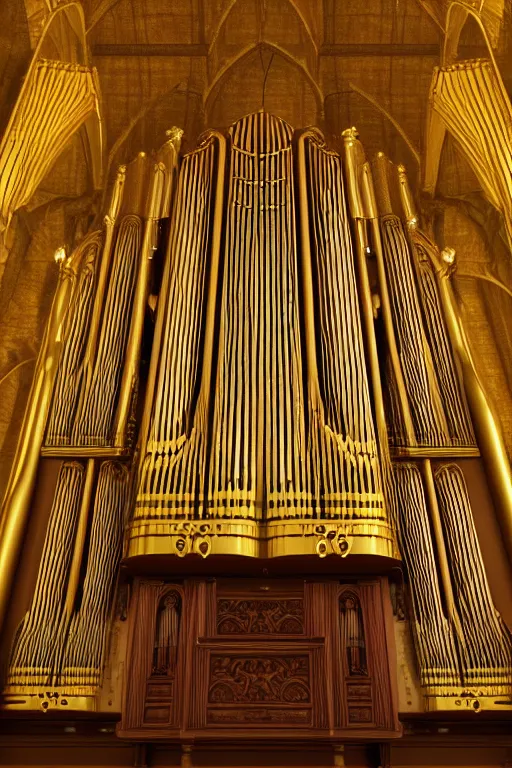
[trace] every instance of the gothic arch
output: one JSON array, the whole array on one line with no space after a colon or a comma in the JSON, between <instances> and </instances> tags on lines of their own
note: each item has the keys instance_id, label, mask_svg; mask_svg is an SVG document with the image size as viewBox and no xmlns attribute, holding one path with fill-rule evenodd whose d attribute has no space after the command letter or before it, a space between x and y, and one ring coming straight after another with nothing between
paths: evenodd
<instances>
[{"instance_id":1,"label":"gothic arch","mask_svg":"<svg viewBox=\"0 0 512 768\"><path fill-rule=\"evenodd\" d=\"M43 31L33 55L29 73L40 58L57 58L62 61L86 66L90 66L86 36L84 13L81 4L73 0L58 6L47 18ZM104 130L99 89L99 85L96 79L97 105L97 110L86 122L83 128L85 138L84 147L87 161L95 189L100 188L103 182L104 140ZM22 98L24 89L23 85L18 100ZM25 82L29 80L28 73ZM52 47L54 51L52 57Z\"/></svg>"},{"instance_id":2,"label":"gothic arch","mask_svg":"<svg viewBox=\"0 0 512 768\"><path fill-rule=\"evenodd\" d=\"M62 151L79 132L82 137L85 160L95 190L102 186L103 164L104 136L99 85L95 70L90 70L90 66L85 36L85 22L82 8L79 2L72 1L58 6L47 18L22 86L8 122L0 148L1 153L18 120L23 120L24 111L33 105L32 89L42 63L46 61L45 66L72 70L75 77L85 77L84 68L89 68L87 74L89 91L94 101L94 106L78 127L71 122L67 130L61 127L58 143L50 144L55 163L62 154ZM41 182L41 177L38 181L31 180L32 189L25 190L25 199L30 200ZM17 209L14 202L11 214Z\"/></svg>"},{"instance_id":3,"label":"gothic arch","mask_svg":"<svg viewBox=\"0 0 512 768\"><path fill-rule=\"evenodd\" d=\"M461 2L461 0L452 0L446 12L445 35L442 60L445 65L453 62L457 57L457 50L461 34L469 19L474 20L480 29L483 40L488 50L488 55L497 71L497 66L492 49L497 44L501 20L499 16L487 14L487 19L483 18L486 9L484 4L480 13L469 6L467 2Z\"/></svg>"},{"instance_id":4,"label":"gothic arch","mask_svg":"<svg viewBox=\"0 0 512 768\"><path fill-rule=\"evenodd\" d=\"M240 0L229 0L228 4L224 10L218 23L213 33L209 46L209 53L211 52L214 45L222 28L225 24L229 16L234 9L239 4ZM318 53L318 47L314 38L311 28L302 11L293 0L281 0L291 7L299 19L305 32L311 43L316 53Z\"/></svg>"},{"instance_id":5,"label":"gothic arch","mask_svg":"<svg viewBox=\"0 0 512 768\"><path fill-rule=\"evenodd\" d=\"M318 116L323 114L323 94L318 84L304 65L283 48L275 44L265 43L258 43L249 45L232 58L216 75L212 82L206 89L204 100L206 113L208 116L212 100L236 68L240 66L250 58L252 54L259 50L267 50L279 56L298 70L310 87L314 95L317 107Z\"/></svg>"},{"instance_id":6,"label":"gothic arch","mask_svg":"<svg viewBox=\"0 0 512 768\"><path fill-rule=\"evenodd\" d=\"M452 0L446 12L446 29L442 57L442 66L448 66L457 61L459 42L464 29L468 23L473 23L478 29L485 44L497 86L501 91L505 102L510 100L502 79L500 70L495 59L492 47L492 32L487 29L483 15L468 7L466 3L461 0ZM432 196L435 195L440 169L441 157L447 141L447 128L440 116L431 108L428 115L428 123L426 151L424 155L424 178L423 185L426 192Z\"/></svg>"}]
</instances>

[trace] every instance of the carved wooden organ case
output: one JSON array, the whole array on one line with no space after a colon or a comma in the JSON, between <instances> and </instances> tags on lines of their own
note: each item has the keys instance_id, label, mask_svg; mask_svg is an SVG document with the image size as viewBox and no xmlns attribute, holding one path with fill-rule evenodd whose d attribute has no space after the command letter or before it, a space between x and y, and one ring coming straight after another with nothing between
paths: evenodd
<instances>
[{"instance_id":1,"label":"carved wooden organ case","mask_svg":"<svg viewBox=\"0 0 512 768\"><path fill-rule=\"evenodd\" d=\"M127 677L123 717L117 733L124 738L148 739L173 737L223 739L241 729L244 735L267 737L269 729L274 736L337 739L349 736L353 730L359 737L396 737L400 733L397 715L396 689L390 669L392 621L387 582L383 577L343 585L339 580L236 579L187 579L176 583L138 578L134 586L127 666L131 674Z\"/></svg>"},{"instance_id":2,"label":"carved wooden organ case","mask_svg":"<svg viewBox=\"0 0 512 768\"><path fill-rule=\"evenodd\" d=\"M395 638L399 620L410 619L416 659L414 674L425 708L499 708L511 698L511 641L488 582L472 506L476 497L502 522L507 502L499 474L489 470L502 448L486 431L495 418L468 353L449 280L454 264L420 230L405 172L380 155L371 166L353 128L331 149L317 129L298 131L263 111L239 120L224 134L208 131L195 149L178 158L181 132L175 129L153 163L144 153L118 174L103 229L89 235L63 264L3 510L17 534L21 571L32 557L40 567L31 579L17 580L6 626L11 646L3 696L4 707L98 709L109 650L109 627L127 618L120 737L138 739L211 739L250 733L326 739L398 737L399 733ZM389 574L402 563L406 586L392 585L405 599L390 601ZM114 595L122 561L127 608L114 609Z\"/></svg>"}]
</instances>

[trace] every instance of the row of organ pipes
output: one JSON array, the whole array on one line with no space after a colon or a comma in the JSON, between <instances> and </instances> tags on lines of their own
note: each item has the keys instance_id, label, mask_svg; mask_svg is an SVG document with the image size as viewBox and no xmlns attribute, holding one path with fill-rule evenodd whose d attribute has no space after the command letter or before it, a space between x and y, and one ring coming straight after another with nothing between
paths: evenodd
<instances>
[{"instance_id":1,"label":"row of organ pipes","mask_svg":"<svg viewBox=\"0 0 512 768\"><path fill-rule=\"evenodd\" d=\"M483 456L507 548L511 554L511 496L506 494L506 458L493 411L475 369L450 282L454 253L440 250L420 229L405 171L381 155L368 164L354 128L343 132L342 152L329 148L319 130L297 133L280 119L259 112L235 123L226 135L209 131L195 149L179 159L181 132L174 128L155 159L142 154L118 172L102 227L88 235L60 265L60 275L3 508L3 519L9 521L9 557L1 551L3 611L30 514L37 474L50 458L60 461L34 592L13 636L3 697L9 707L23 694L29 699L50 685L91 708L101 686L120 560L143 554L244 554L255 556L330 554L318 546L338 536L338 554L384 555L404 562L420 685L431 706L444 707L464 689L491 697L511 697L511 638L493 603L473 517L463 462ZM182 597L172 590L163 601L155 631L154 673L175 668ZM348 594L340 604L340 624L352 674L365 674L364 634L357 600ZM150 363L140 376L145 325L152 315L158 293ZM159 290L155 263L163 261Z\"/></svg>"}]
</instances>

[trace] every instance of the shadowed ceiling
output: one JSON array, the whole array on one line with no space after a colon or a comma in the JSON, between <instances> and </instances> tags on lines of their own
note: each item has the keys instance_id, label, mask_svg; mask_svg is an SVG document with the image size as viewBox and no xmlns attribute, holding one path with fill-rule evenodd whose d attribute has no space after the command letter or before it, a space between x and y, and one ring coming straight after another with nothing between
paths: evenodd
<instances>
[{"instance_id":1,"label":"shadowed ceiling","mask_svg":"<svg viewBox=\"0 0 512 768\"><path fill-rule=\"evenodd\" d=\"M150 150L162 144L166 129L175 123L185 129L187 145L192 145L205 127L224 128L244 114L263 107L299 127L317 123L329 137L350 125L357 125L369 156L382 149L394 160L415 169L424 145L426 114L432 71L439 60L442 33L432 11L442 0L218 0L176 0L166 4L158 0L82 0L92 61L98 69L103 99L109 173L142 149ZM2 8L0 72L3 76L0 97L5 104L25 70L30 52L35 46L48 11L48 0L13 0ZM468 25L462 39L463 55L486 55L479 34ZM509 25L503 24L497 47L497 57L507 62ZM504 66L505 79L512 65ZM17 30L13 37L7 29Z\"/></svg>"},{"instance_id":2,"label":"shadowed ceiling","mask_svg":"<svg viewBox=\"0 0 512 768\"><path fill-rule=\"evenodd\" d=\"M436 25L415 0L372 0L363 4L355 0L325 0L324 4L311 0L178 0L164 10L157 0L102 0L87 7L88 38L101 81L110 152L115 147L115 164L134 152L135 146L155 146L170 123L181 123L191 141L203 127L226 127L243 114L264 107L297 126L320 124L329 135L351 124L358 124L369 152L386 149L411 163L403 141L386 116L352 86L365 92L398 121L414 148L421 149L427 97L432 69L438 60L440 33ZM123 132L133 124L132 135L123 139Z\"/></svg>"}]
</instances>

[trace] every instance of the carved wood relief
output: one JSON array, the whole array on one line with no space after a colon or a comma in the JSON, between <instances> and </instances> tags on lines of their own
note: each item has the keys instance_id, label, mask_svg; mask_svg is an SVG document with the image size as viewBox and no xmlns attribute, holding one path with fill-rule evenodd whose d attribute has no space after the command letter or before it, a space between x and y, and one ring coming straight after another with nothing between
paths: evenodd
<instances>
[{"instance_id":1,"label":"carved wood relief","mask_svg":"<svg viewBox=\"0 0 512 768\"><path fill-rule=\"evenodd\" d=\"M209 653L209 678L207 724L241 724L312 725L312 702L310 653L283 653L278 656L273 649L265 653L260 652L248 654L234 653Z\"/></svg>"},{"instance_id":2,"label":"carved wood relief","mask_svg":"<svg viewBox=\"0 0 512 768\"><path fill-rule=\"evenodd\" d=\"M297 727L320 736L349 733L351 728L389 738L400 735L392 677L389 667L391 634L387 623L391 608L387 582L383 579L342 585L336 580L316 582L270 580L263 584L257 579L247 579L234 586L232 580L185 579L182 585L153 581L136 580L129 612L130 634L125 704L119 733L122 737L142 739L172 734L183 739L187 733L222 738L227 729L261 738L269 727L291 734Z\"/></svg>"},{"instance_id":3,"label":"carved wood relief","mask_svg":"<svg viewBox=\"0 0 512 768\"><path fill-rule=\"evenodd\" d=\"M303 600L298 599L266 600L223 599L218 601L217 608L217 633L222 635L241 634L247 633L254 634L280 634L299 635L304 633L304 615Z\"/></svg>"}]
</instances>

